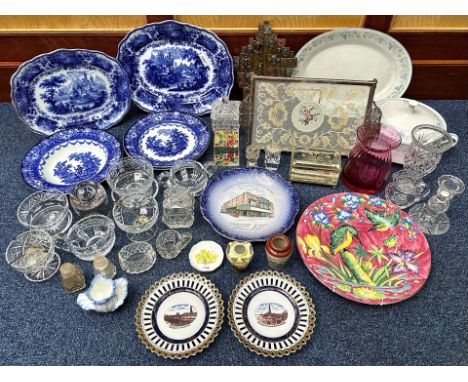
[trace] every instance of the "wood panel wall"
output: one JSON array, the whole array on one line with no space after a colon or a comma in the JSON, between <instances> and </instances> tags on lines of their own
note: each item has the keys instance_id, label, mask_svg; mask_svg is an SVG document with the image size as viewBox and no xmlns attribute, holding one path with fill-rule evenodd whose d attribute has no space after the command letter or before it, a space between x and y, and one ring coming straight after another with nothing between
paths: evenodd
<instances>
[{"instance_id":1,"label":"wood panel wall","mask_svg":"<svg viewBox=\"0 0 468 382\"><path fill-rule=\"evenodd\" d=\"M62 48L79 48L99 50L112 56L116 55L117 45L129 29L151 22L174 19L195 24L213 29L225 41L233 55L238 54L241 48L255 32L257 23L269 18L274 29L280 36L287 39L287 45L296 51L312 38L324 31L338 27L364 27L376 29L390 34L405 46L413 60L413 79L405 96L417 99L468 99L468 16L259 16L187 16L153 15L149 16L51 16L44 17L29 16L0 16L0 101L10 101L10 77L21 63L39 54Z\"/></svg>"}]
</instances>

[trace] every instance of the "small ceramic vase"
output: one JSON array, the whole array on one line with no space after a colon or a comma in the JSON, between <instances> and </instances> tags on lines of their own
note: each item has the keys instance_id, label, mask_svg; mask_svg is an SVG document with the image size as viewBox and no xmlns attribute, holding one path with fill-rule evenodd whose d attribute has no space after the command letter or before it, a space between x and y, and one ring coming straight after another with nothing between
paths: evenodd
<instances>
[{"instance_id":1,"label":"small ceramic vase","mask_svg":"<svg viewBox=\"0 0 468 382\"><path fill-rule=\"evenodd\" d=\"M233 241L228 244L226 250L226 257L229 262L233 267L236 271L242 271L246 269L250 263L253 257L254 253L252 244L249 242L243 242Z\"/></svg>"},{"instance_id":2,"label":"small ceramic vase","mask_svg":"<svg viewBox=\"0 0 468 382\"><path fill-rule=\"evenodd\" d=\"M96 256L93 261L93 268L94 274L95 276L100 275L104 277L111 278L113 278L116 274L116 266L110 260L103 256Z\"/></svg>"},{"instance_id":3,"label":"small ceramic vase","mask_svg":"<svg viewBox=\"0 0 468 382\"><path fill-rule=\"evenodd\" d=\"M287 263L292 253L293 249L292 244L290 240L286 235L282 234L276 234L267 239L265 247L266 252L267 260L270 266L274 269L280 269L284 267Z\"/></svg>"},{"instance_id":4,"label":"small ceramic vase","mask_svg":"<svg viewBox=\"0 0 468 382\"><path fill-rule=\"evenodd\" d=\"M89 288L84 292L78 295L77 300L77 304L85 311L93 310L100 313L105 313L114 311L122 305L128 293L128 281L124 278L120 278L115 280L98 275L93 280Z\"/></svg>"},{"instance_id":5,"label":"small ceramic vase","mask_svg":"<svg viewBox=\"0 0 468 382\"><path fill-rule=\"evenodd\" d=\"M219 268L223 261L224 257L224 253L222 247L217 243L213 241L201 241L192 247L189 253L189 259L191 266L200 272L211 272Z\"/></svg>"},{"instance_id":6,"label":"small ceramic vase","mask_svg":"<svg viewBox=\"0 0 468 382\"><path fill-rule=\"evenodd\" d=\"M60 273L63 287L67 292L72 293L83 289L86 287L86 283L84 275L79 265L71 263L63 263L60 268Z\"/></svg>"}]
</instances>

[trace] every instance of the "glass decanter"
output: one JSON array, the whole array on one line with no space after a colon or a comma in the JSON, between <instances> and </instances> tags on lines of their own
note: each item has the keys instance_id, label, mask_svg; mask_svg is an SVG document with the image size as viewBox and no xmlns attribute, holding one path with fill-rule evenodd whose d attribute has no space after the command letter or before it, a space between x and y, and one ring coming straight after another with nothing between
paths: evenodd
<instances>
[{"instance_id":1,"label":"glass decanter","mask_svg":"<svg viewBox=\"0 0 468 382\"><path fill-rule=\"evenodd\" d=\"M375 194L379 192L383 189L391 168L392 160L392 156L391 151L399 146L401 142L401 137L397 130L390 126L382 123L380 124L368 123L360 127L357 132L357 142L350 152L342 173L341 178L345 186L352 191L371 194Z\"/></svg>"},{"instance_id":2,"label":"glass decanter","mask_svg":"<svg viewBox=\"0 0 468 382\"><path fill-rule=\"evenodd\" d=\"M409 216L417 223L426 234L439 235L447 232L450 226L449 216L445 213L449 208L451 199L464 192L465 186L462 180L452 175L441 175L438 180L438 189L436 194L431 197L427 203L421 203L414 206L409 210Z\"/></svg>"},{"instance_id":3,"label":"glass decanter","mask_svg":"<svg viewBox=\"0 0 468 382\"><path fill-rule=\"evenodd\" d=\"M170 186L164 191L163 208L163 213L162 220L165 225L170 228L188 228L192 226L194 221L194 195L186 188L178 186Z\"/></svg>"}]
</instances>

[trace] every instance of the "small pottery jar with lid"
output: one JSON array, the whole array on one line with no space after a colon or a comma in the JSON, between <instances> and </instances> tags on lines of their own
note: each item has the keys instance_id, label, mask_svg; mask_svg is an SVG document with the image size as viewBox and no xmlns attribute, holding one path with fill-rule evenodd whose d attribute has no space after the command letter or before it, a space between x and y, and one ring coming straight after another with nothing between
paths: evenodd
<instances>
[{"instance_id":1,"label":"small pottery jar with lid","mask_svg":"<svg viewBox=\"0 0 468 382\"><path fill-rule=\"evenodd\" d=\"M250 242L245 242L233 241L228 243L226 250L226 256L231 265L238 271L242 271L246 269L250 263L253 257L254 253L252 245Z\"/></svg>"},{"instance_id":2,"label":"small pottery jar with lid","mask_svg":"<svg viewBox=\"0 0 468 382\"><path fill-rule=\"evenodd\" d=\"M293 249L292 244L290 240L286 235L280 233L272 236L267 239L265 247L266 252L267 260L270 266L274 269L280 269L284 267L288 261L292 253Z\"/></svg>"}]
</instances>

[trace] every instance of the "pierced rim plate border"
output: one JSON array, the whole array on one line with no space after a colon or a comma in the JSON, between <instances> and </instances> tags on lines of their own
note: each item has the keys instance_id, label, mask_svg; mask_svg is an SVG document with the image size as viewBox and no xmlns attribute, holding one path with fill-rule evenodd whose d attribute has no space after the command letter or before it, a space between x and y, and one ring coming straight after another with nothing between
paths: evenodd
<instances>
[{"instance_id":1,"label":"pierced rim plate border","mask_svg":"<svg viewBox=\"0 0 468 382\"><path fill-rule=\"evenodd\" d=\"M405 93L411 81L412 75L412 62L409 54L405 47L398 41L392 37L386 34L376 30L365 28L339 28L321 34L313 38L304 45L296 54L298 64L292 73L292 77L309 77L301 67L301 63L305 61L310 61L314 54L326 47L330 47L339 42L345 42L351 39L355 41L360 40L370 42L376 47L389 53L397 66L399 66L401 72L397 82L388 92L380 94L376 90L375 99L378 100L385 98L399 98ZM390 50L395 48L396 52L392 54ZM357 78L346 78L352 80Z\"/></svg>"},{"instance_id":2,"label":"pierced rim plate border","mask_svg":"<svg viewBox=\"0 0 468 382\"><path fill-rule=\"evenodd\" d=\"M234 288L229 299L228 306L228 320L231 328L236 338L247 348L254 353L267 357L281 357L290 355L301 349L309 340L313 333L316 321L315 305L305 287L294 278L281 272L271 271L264 271L254 273L245 278ZM277 340L273 339L269 341L262 339L264 337L255 332L245 321L243 312L244 302L257 290L263 287L273 287L280 290L294 302L298 312L297 322L289 335L285 338L281 337ZM292 340L291 337L297 337Z\"/></svg>"},{"instance_id":3,"label":"pierced rim plate border","mask_svg":"<svg viewBox=\"0 0 468 382\"><path fill-rule=\"evenodd\" d=\"M130 30L124 38L120 41L117 51L117 59L121 64L129 79L132 90L132 98L136 105L144 111L152 113L152 112L169 111L168 108L158 107L159 101L155 95L145 90L145 95L152 100L152 105L148 108L148 102L144 102L135 94L133 82L133 78L135 75L133 61L139 50L148 44L158 40L153 37L154 32L150 32L151 28L161 29L171 25L191 29L200 35L203 34L210 38L222 47L230 65L230 79L229 83L218 85L222 88L222 94L218 98L229 95L234 83L234 63L227 46L215 33L207 29L201 28L191 24L169 20L167 21L152 23ZM173 105L171 109L176 109L180 111L197 115L208 114L211 110L211 104L215 99L204 103L189 103ZM147 44L136 50L132 46L132 35L143 32L149 40ZM208 90L203 93L210 92Z\"/></svg>"},{"instance_id":4,"label":"pierced rim plate border","mask_svg":"<svg viewBox=\"0 0 468 382\"><path fill-rule=\"evenodd\" d=\"M150 114L134 123L127 131L124 138L124 149L129 156L138 156L143 157L149 161L155 169L167 169L173 166L177 161L184 160L195 160L199 158L205 153L209 146L211 135L210 130L204 122L196 116L186 113L169 111ZM194 150L183 157L176 160L166 161L159 161L149 157L140 149L141 137L148 131L162 127L169 128L163 124L177 123L185 126L187 130L191 130L196 138Z\"/></svg>"},{"instance_id":5,"label":"pierced rim plate border","mask_svg":"<svg viewBox=\"0 0 468 382\"><path fill-rule=\"evenodd\" d=\"M277 173L258 167L240 168L235 168L227 169L215 174L209 181L200 199L200 211L205 220L207 220L215 232L224 237L232 240L243 241L266 241L272 235L276 233L285 233L293 226L295 219L299 211L299 200L298 195L293 185ZM256 237L246 237L231 231L225 230L218 226L212 217L213 211L208 210L208 201L211 188L215 186L218 182L222 182L224 178L246 174L248 175L253 173L262 174L266 174L272 178L276 183L280 184L289 195L290 205L285 213L289 214L288 224L285 224L276 230L272 230L271 233Z\"/></svg>"},{"instance_id":6,"label":"pierced rim plate border","mask_svg":"<svg viewBox=\"0 0 468 382\"><path fill-rule=\"evenodd\" d=\"M116 138L112 135L102 130L88 128L80 129L73 129L60 131L36 144L24 157L21 164L21 171L23 179L26 183L37 190L67 192L73 188L75 184L59 185L50 183L39 174L40 163L44 157L54 151L57 146L65 145L72 140L79 139L93 140L104 146L107 150L107 160L102 169L97 173L86 179L100 182L104 180L108 171L122 156L120 145Z\"/></svg>"},{"instance_id":7,"label":"pierced rim plate border","mask_svg":"<svg viewBox=\"0 0 468 382\"><path fill-rule=\"evenodd\" d=\"M176 359L181 359L190 357L199 353L206 349L214 340L218 334L222 324L224 316L224 306L221 294L218 288L209 280L205 277L194 273L173 273L155 282L144 294L141 298L136 310L135 319L135 325L138 336L148 350L157 355L165 358ZM177 343L170 342L160 337L153 328L152 319L153 313L153 309L161 298L176 288L181 288L190 289L201 295L206 299L205 302L209 309L207 321L198 332L193 339L189 339L188 347L186 340L177 340ZM182 348L181 352L173 349L177 349Z\"/></svg>"},{"instance_id":8,"label":"pierced rim plate border","mask_svg":"<svg viewBox=\"0 0 468 382\"><path fill-rule=\"evenodd\" d=\"M47 135L51 135L59 131L74 128L84 128L107 129L115 125L121 121L130 109L131 101L131 90L128 78L120 63L114 58L100 51L84 49L57 49L50 52L38 55L31 59L21 64L10 79L11 97L12 103L18 116L35 133ZM117 107L111 110L107 116L102 116L89 121L80 121L74 124L67 124L67 128L56 128L51 130L47 130L39 127L34 121L38 113L37 111L28 111L29 107L29 97L25 97L25 92L29 94L29 88L28 83L21 83L22 79L29 67L41 63L41 61L46 61L46 65L50 59L59 54L69 55L76 54L89 55L94 56L96 60L98 57L112 65L118 78L110 82L115 82L115 88L124 99L120 99L116 101Z\"/></svg>"}]
</instances>

